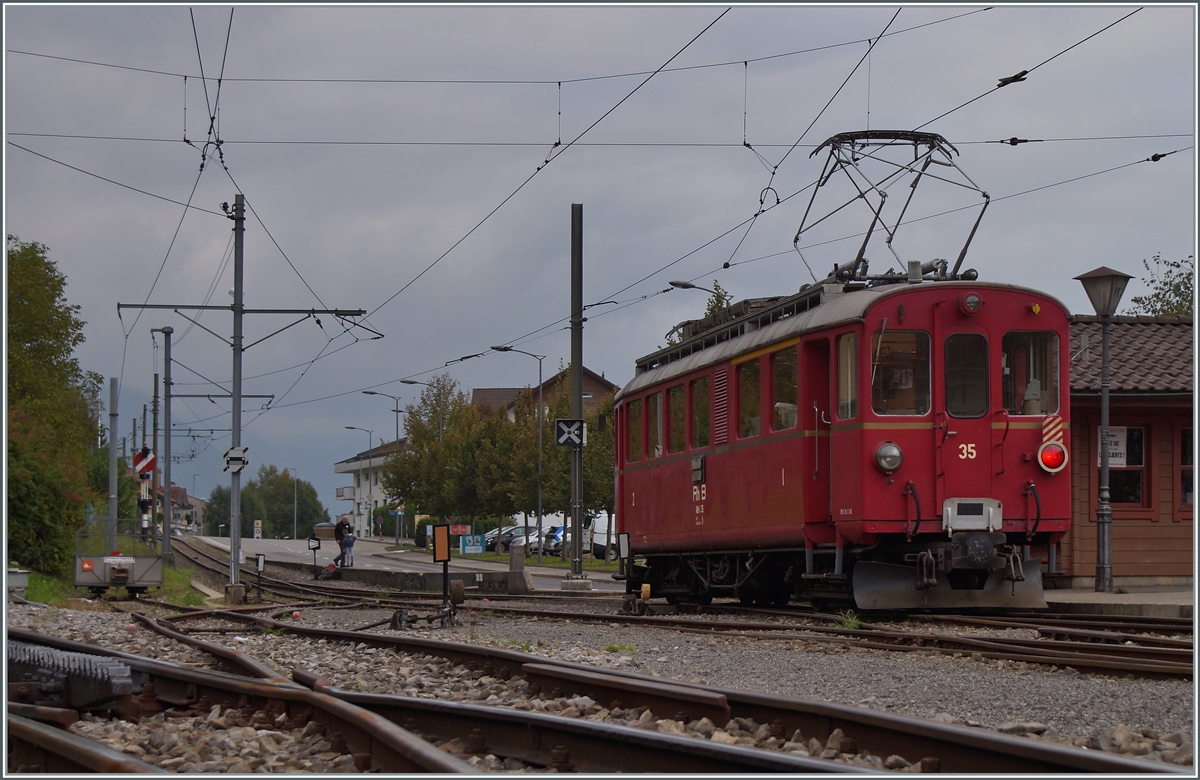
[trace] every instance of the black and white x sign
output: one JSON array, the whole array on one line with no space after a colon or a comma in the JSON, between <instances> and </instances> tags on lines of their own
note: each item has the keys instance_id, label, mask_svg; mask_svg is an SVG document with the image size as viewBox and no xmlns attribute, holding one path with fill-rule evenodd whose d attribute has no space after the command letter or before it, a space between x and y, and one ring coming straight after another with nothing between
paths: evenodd
<instances>
[{"instance_id":1,"label":"black and white x sign","mask_svg":"<svg viewBox=\"0 0 1200 780\"><path fill-rule=\"evenodd\" d=\"M586 425L583 420L573 419L556 419L556 444L561 446L582 447L586 445Z\"/></svg>"}]
</instances>

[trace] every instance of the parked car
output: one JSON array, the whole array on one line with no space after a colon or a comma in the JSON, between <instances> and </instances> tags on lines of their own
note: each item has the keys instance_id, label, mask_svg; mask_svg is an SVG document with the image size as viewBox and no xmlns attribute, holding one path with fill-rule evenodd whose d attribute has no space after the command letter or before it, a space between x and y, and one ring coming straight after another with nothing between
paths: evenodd
<instances>
[{"instance_id":1,"label":"parked car","mask_svg":"<svg viewBox=\"0 0 1200 780\"><path fill-rule=\"evenodd\" d=\"M491 552L496 550L498 537L503 533L518 526L503 526L498 528L490 530L484 534L484 545L485 551Z\"/></svg>"},{"instance_id":2,"label":"parked car","mask_svg":"<svg viewBox=\"0 0 1200 780\"><path fill-rule=\"evenodd\" d=\"M485 534L485 550L504 552L508 550L514 538L521 537L523 545L527 528L530 536L535 538L537 531L536 526L511 525L490 531Z\"/></svg>"}]
</instances>

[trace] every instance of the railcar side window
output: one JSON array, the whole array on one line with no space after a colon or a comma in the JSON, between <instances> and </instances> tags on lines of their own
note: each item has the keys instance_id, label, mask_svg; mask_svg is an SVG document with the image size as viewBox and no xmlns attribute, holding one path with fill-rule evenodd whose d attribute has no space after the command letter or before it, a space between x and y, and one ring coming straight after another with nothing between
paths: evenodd
<instances>
[{"instance_id":1,"label":"railcar side window","mask_svg":"<svg viewBox=\"0 0 1200 780\"><path fill-rule=\"evenodd\" d=\"M989 410L988 347L986 337L977 333L957 333L947 337L944 345L946 410L952 416L962 418L974 418L982 416Z\"/></svg>"},{"instance_id":2,"label":"railcar side window","mask_svg":"<svg viewBox=\"0 0 1200 780\"><path fill-rule=\"evenodd\" d=\"M710 379L707 375L691 381L692 436L692 448L698 448L708 447L710 441L712 402Z\"/></svg>"},{"instance_id":3,"label":"railcar side window","mask_svg":"<svg viewBox=\"0 0 1200 780\"><path fill-rule=\"evenodd\" d=\"M923 331L878 331L873 334L871 349L872 365L872 408L877 415L924 415L930 411L930 336Z\"/></svg>"},{"instance_id":4,"label":"railcar side window","mask_svg":"<svg viewBox=\"0 0 1200 780\"><path fill-rule=\"evenodd\" d=\"M857 341L855 333L847 333L838 336L837 343L838 364L837 368L838 380L838 419L851 419L857 416L858 406L858 366Z\"/></svg>"},{"instance_id":5,"label":"railcar side window","mask_svg":"<svg viewBox=\"0 0 1200 780\"><path fill-rule=\"evenodd\" d=\"M739 438L745 438L758 435L760 431L760 365L758 360L754 359L739 365L737 370L738 384L738 394Z\"/></svg>"},{"instance_id":6,"label":"railcar side window","mask_svg":"<svg viewBox=\"0 0 1200 780\"><path fill-rule=\"evenodd\" d=\"M1056 413L1059 407L1059 340L1057 334L1050 332L1022 332L1012 331L1003 336L1001 357L1003 406L1011 414L1040 415Z\"/></svg>"},{"instance_id":7,"label":"railcar side window","mask_svg":"<svg viewBox=\"0 0 1200 780\"><path fill-rule=\"evenodd\" d=\"M685 389L683 383L669 388L668 393L668 413L667 422L668 434L667 438L668 452L673 453L682 451L685 447L686 437L685 423L686 417Z\"/></svg>"},{"instance_id":8,"label":"railcar side window","mask_svg":"<svg viewBox=\"0 0 1200 780\"><path fill-rule=\"evenodd\" d=\"M662 452L662 393L654 393L646 396L647 436L647 455L652 458L660 456Z\"/></svg>"},{"instance_id":9,"label":"railcar side window","mask_svg":"<svg viewBox=\"0 0 1200 780\"><path fill-rule=\"evenodd\" d=\"M771 361L773 382L772 387L773 430L784 430L794 428L797 423L797 355L796 346L771 354Z\"/></svg>"},{"instance_id":10,"label":"railcar side window","mask_svg":"<svg viewBox=\"0 0 1200 780\"><path fill-rule=\"evenodd\" d=\"M637 462L643 458L642 399L634 399L627 404L628 438L627 462Z\"/></svg>"}]
</instances>

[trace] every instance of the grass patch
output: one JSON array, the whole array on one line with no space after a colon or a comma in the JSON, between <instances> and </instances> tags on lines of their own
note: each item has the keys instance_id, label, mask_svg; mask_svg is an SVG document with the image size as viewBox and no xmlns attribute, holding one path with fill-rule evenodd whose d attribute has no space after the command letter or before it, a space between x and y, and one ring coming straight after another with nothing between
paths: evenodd
<instances>
[{"instance_id":1,"label":"grass patch","mask_svg":"<svg viewBox=\"0 0 1200 780\"><path fill-rule=\"evenodd\" d=\"M70 581L45 575L35 571L29 571L29 584L25 593L26 600L56 606L64 606L68 599L77 597L86 592L74 587Z\"/></svg>"},{"instance_id":2,"label":"grass patch","mask_svg":"<svg viewBox=\"0 0 1200 780\"><path fill-rule=\"evenodd\" d=\"M636 648L634 645L626 643L610 643L604 647L606 652L614 654L629 654L636 653Z\"/></svg>"},{"instance_id":3,"label":"grass patch","mask_svg":"<svg viewBox=\"0 0 1200 780\"><path fill-rule=\"evenodd\" d=\"M839 619L837 625L840 628L854 630L861 628L862 622L853 610L845 610L839 613Z\"/></svg>"}]
</instances>

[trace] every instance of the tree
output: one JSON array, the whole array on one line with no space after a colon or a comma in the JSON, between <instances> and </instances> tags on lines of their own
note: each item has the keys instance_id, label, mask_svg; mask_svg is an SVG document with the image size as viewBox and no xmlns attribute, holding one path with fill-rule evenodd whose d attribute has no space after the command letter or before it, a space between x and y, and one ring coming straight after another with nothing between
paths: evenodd
<instances>
[{"instance_id":1,"label":"tree","mask_svg":"<svg viewBox=\"0 0 1200 780\"><path fill-rule=\"evenodd\" d=\"M714 278L712 292L705 305L704 317L713 316L725 311L728 307L729 296L727 291ZM666 337L666 346L674 346L683 342L682 332L682 326L687 323L680 323L676 330L671 331Z\"/></svg>"},{"instance_id":2,"label":"tree","mask_svg":"<svg viewBox=\"0 0 1200 780\"><path fill-rule=\"evenodd\" d=\"M1129 314L1192 316L1194 297L1194 256L1190 255L1186 259L1174 261L1161 259L1161 253L1156 253L1149 262L1143 259L1142 263L1149 275L1140 280L1152 290L1147 296L1133 296Z\"/></svg>"},{"instance_id":3,"label":"tree","mask_svg":"<svg viewBox=\"0 0 1200 780\"><path fill-rule=\"evenodd\" d=\"M7 463L7 517L9 550L21 564L45 573L65 573L71 569L75 531L82 526L85 506L106 499L107 489L98 496L89 483L89 453L97 439L102 377L82 370L73 352L85 340L78 306L69 304L65 294L66 282L44 245L7 236L7 410L8 432Z\"/></svg>"},{"instance_id":4,"label":"tree","mask_svg":"<svg viewBox=\"0 0 1200 780\"><path fill-rule=\"evenodd\" d=\"M296 536L301 537L311 536L315 523L329 522L330 514L318 499L315 487L309 482L294 479L287 469L280 471L273 465L262 464L255 478L242 485L239 521L240 538L254 538L254 520L262 521L262 538L290 538L293 533L293 511L295 515ZM202 523L205 535L216 535L220 532L219 525L225 525L224 534L229 534L231 516L229 487L216 486L211 493Z\"/></svg>"}]
</instances>

